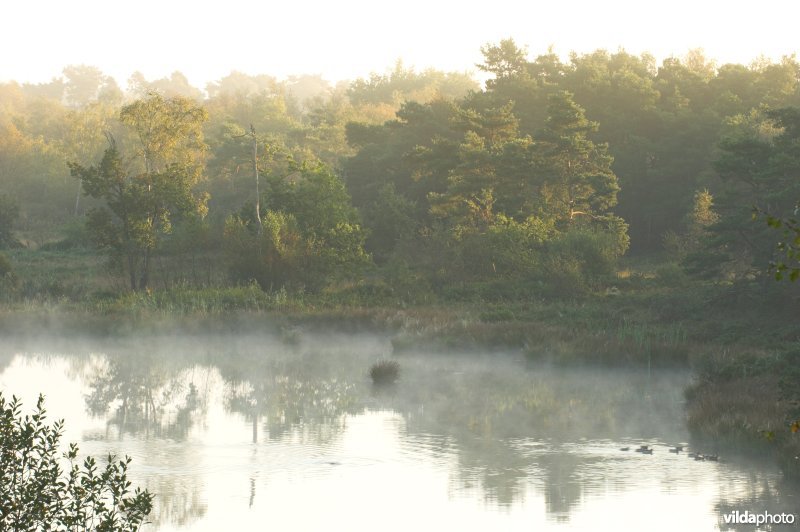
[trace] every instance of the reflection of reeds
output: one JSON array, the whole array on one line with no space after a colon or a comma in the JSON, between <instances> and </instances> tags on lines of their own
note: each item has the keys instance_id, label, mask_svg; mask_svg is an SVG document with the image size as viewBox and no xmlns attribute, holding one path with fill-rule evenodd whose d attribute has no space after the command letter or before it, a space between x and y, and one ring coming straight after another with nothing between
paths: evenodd
<instances>
[{"instance_id":1,"label":"reflection of reeds","mask_svg":"<svg viewBox=\"0 0 800 532\"><path fill-rule=\"evenodd\" d=\"M370 376L374 384L392 384L398 380L400 371L400 366L398 362L393 360L382 360L372 365L370 369Z\"/></svg>"}]
</instances>

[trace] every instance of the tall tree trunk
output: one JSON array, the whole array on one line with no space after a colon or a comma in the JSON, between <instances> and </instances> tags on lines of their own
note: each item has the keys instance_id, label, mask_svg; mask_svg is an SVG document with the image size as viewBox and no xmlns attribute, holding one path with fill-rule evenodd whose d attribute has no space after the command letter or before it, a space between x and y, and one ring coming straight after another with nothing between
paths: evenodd
<instances>
[{"instance_id":1,"label":"tall tree trunk","mask_svg":"<svg viewBox=\"0 0 800 532\"><path fill-rule=\"evenodd\" d=\"M127 254L127 258L131 289L131 290L136 291L137 289L137 284L135 262L135 258L133 253L130 249Z\"/></svg>"},{"instance_id":2,"label":"tall tree trunk","mask_svg":"<svg viewBox=\"0 0 800 532\"><path fill-rule=\"evenodd\" d=\"M139 284L139 290L146 290L149 282L150 256L150 249L145 249L143 262L141 276Z\"/></svg>"},{"instance_id":3,"label":"tall tree trunk","mask_svg":"<svg viewBox=\"0 0 800 532\"><path fill-rule=\"evenodd\" d=\"M259 176L257 162L257 141L256 132L254 126L250 124L251 133L253 142L253 167L254 167L256 199L255 206L259 235L263 228L260 212L260 201Z\"/></svg>"},{"instance_id":4,"label":"tall tree trunk","mask_svg":"<svg viewBox=\"0 0 800 532\"><path fill-rule=\"evenodd\" d=\"M79 209L79 204L82 188L82 178L77 181L79 181L76 196L76 198L74 214L75 217L78 217Z\"/></svg>"}]
</instances>

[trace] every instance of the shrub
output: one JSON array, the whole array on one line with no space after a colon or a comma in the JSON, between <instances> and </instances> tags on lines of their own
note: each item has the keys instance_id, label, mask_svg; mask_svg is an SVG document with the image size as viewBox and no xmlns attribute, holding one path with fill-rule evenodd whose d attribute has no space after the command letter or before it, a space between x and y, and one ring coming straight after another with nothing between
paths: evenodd
<instances>
[{"instance_id":1,"label":"shrub","mask_svg":"<svg viewBox=\"0 0 800 532\"><path fill-rule=\"evenodd\" d=\"M620 236L616 233L605 231L581 229L577 229L563 233L549 243L548 248L549 255L577 261L578 267L582 275L594 278L613 273L616 262L626 249L627 245L620 242Z\"/></svg>"},{"instance_id":2,"label":"shrub","mask_svg":"<svg viewBox=\"0 0 800 532\"><path fill-rule=\"evenodd\" d=\"M232 280L239 283L245 283L254 280L265 290L276 289L292 283L302 283L308 270L307 266L310 262L311 248L309 243L300 233L295 217L281 212L267 211L264 215L260 235L256 224L237 216L228 217L225 228L225 245L230 264L230 272Z\"/></svg>"},{"instance_id":3,"label":"shrub","mask_svg":"<svg viewBox=\"0 0 800 532\"><path fill-rule=\"evenodd\" d=\"M397 361L389 360L382 360L372 365L370 369L370 376L374 384L382 385L391 384L398 380L400 371L400 366Z\"/></svg>"},{"instance_id":4,"label":"shrub","mask_svg":"<svg viewBox=\"0 0 800 532\"><path fill-rule=\"evenodd\" d=\"M664 286L675 287L685 284L687 280L687 275L681 266L673 262L669 262L661 265L656 270L656 275L659 280Z\"/></svg>"},{"instance_id":5,"label":"shrub","mask_svg":"<svg viewBox=\"0 0 800 532\"><path fill-rule=\"evenodd\" d=\"M4 254L0 253L0 301L8 301L14 298L16 294L16 290L19 285L19 280L14 271L12 264Z\"/></svg>"},{"instance_id":6,"label":"shrub","mask_svg":"<svg viewBox=\"0 0 800 532\"><path fill-rule=\"evenodd\" d=\"M16 202L6 195L0 196L0 248L14 245L16 241L12 234L11 230L14 222L19 215L19 208Z\"/></svg>"},{"instance_id":7,"label":"shrub","mask_svg":"<svg viewBox=\"0 0 800 532\"><path fill-rule=\"evenodd\" d=\"M41 245L39 249L45 251L61 251L73 249L91 249L93 244L90 230L83 219L76 219L66 224L60 228L62 239L54 242L47 242Z\"/></svg>"},{"instance_id":8,"label":"shrub","mask_svg":"<svg viewBox=\"0 0 800 532\"><path fill-rule=\"evenodd\" d=\"M541 280L540 294L545 297L560 298L571 298L585 296L589 291L587 278L582 268L583 265L579 259L568 255L551 254L545 259Z\"/></svg>"},{"instance_id":9,"label":"shrub","mask_svg":"<svg viewBox=\"0 0 800 532\"><path fill-rule=\"evenodd\" d=\"M11 277L13 274L13 268L9 260L4 254L0 253L0 279L7 277Z\"/></svg>"},{"instance_id":10,"label":"shrub","mask_svg":"<svg viewBox=\"0 0 800 532\"><path fill-rule=\"evenodd\" d=\"M364 236L358 224L339 223L332 227L315 232L304 231L301 222L294 214L269 210L263 215L262 227L239 216L232 216L225 223L225 242L232 280L239 283L254 280L266 291L282 287L303 286L316 290L321 288L333 278L348 277L370 262L363 249Z\"/></svg>"},{"instance_id":11,"label":"shrub","mask_svg":"<svg viewBox=\"0 0 800 532\"><path fill-rule=\"evenodd\" d=\"M492 224L482 229L466 226L457 226L448 232L448 240L444 243L453 249L453 256L445 256L442 264L449 273L451 278L466 280L507 278L506 279L530 278L539 268L539 257L543 243L553 235L553 226L533 217L523 222L519 222L499 214Z\"/></svg>"},{"instance_id":12,"label":"shrub","mask_svg":"<svg viewBox=\"0 0 800 532\"><path fill-rule=\"evenodd\" d=\"M132 459L119 460L109 454L107 466L101 470L93 458L87 457L80 468L77 464L78 448L74 443L63 456L69 464L68 470L62 470L58 452L63 429L63 421L56 421L52 427L45 423L44 397L40 395L34 415L22 417L20 401L15 397L8 404L0 393L0 505L0 530L89 530L123 532L138 530L152 509L152 494L138 488L133 492L129 491L131 484L127 479L127 469Z\"/></svg>"}]
</instances>

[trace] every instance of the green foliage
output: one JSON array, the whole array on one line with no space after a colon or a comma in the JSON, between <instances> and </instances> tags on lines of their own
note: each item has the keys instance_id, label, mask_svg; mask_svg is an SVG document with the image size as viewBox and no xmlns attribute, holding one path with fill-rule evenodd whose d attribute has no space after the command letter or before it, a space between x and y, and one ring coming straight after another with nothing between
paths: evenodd
<instances>
[{"instance_id":1,"label":"green foliage","mask_svg":"<svg viewBox=\"0 0 800 532\"><path fill-rule=\"evenodd\" d=\"M56 221L74 206L74 187L55 176L64 177L64 160L57 148L55 140L58 119L64 112L60 105L56 108L41 101L36 106L32 101L30 107L26 107L29 124L18 121L12 122L8 116L0 118L0 190L14 197L20 208L20 223L40 228Z\"/></svg>"},{"instance_id":2,"label":"green foliage","mask_svg":"<svg viewBox=\"0 0 800 532\"><path fill-rule=\"evenodd\" d=\"M513 39L506 39L501 41L498 45L486 45L480 48L486 62L478 65L479 69L494 75L494 82L507 78L526 76L527 72L527 51L518 47Z\"/></svg>"},{"instance_id":3,"label":"green foliage","mask_svg":"<svg viewBox=\"0 0 800 532\"><path fill-rule=\"evenodd\" d=\"M147 100L137 101L123 108L119 119L134 131L139 141L138 156L143 158L142 173L133 173L112 139L99 165L86 168L75 162L69 164L73 177L79 179L86 194L105 202L105 206L89 210L87 222L96 244L109 252L112 261L124 265L128 272L131 290L148 288L152 256L159 247L160 239L171 232L173 220L205 215L207 196L196 197L192 192L202 173L201 156L204 149L201 126L206 117L205 111L187 100L180 98L165 99L153 93Z\"/></svg>"},{"instance_id":4,"label":"green foliage","mask_svg":"<svg viewBox=\"0 0 800 532\"><path fill-rule=\"evenodd\" d=\"M677 260L684 260L688 255L700 251L706 245L711 233L710 228L719 221L719 216L713 208L713 197L707 189L695 192L693 209L686 217L686 231L682 234L678 234L673 231L668 231L664 236L664 247L671 257Z\"/></svg>"},{"instance_id":5,"label":"green foliage","mask_svg":"<svg viewBox=\"0 0 800 532\"><path fill-rule=\"evenodd\" d=\"M347 162L349 183L365 215L365 221L374 238L368 241L383 261L394 253L407 253L416 245L418 250L400 258L413 262L427 262L437 276L450 275L459 280L497 277L529 278L541 265L541 244L572 228L593 228L618 234L618 256L627 248L626 224L608 211L615 205L618 187L605 146L596 144L588 137L596 128L568 93L561 91L550 95L547 121L534 137L520 134L514 102L497 102L475 95L455 104L405 105L398 114L400 120L361 132L354 129L350 138L361 145L360 153ZM434 254L422 258L418 249L440 247ZM371 189L361 185L370 182L381 186Z\"/></svg>"},{"instance_id":6,"label":"green foliage","mask_svg":"<svg viewBox=\"0 0 800 532\"><path fill-rule=\"evenodd\" d=\"M796 264L798 246L800 242L796 219L797 199L800 195L800 158L797 154L800 147L800 110L796 108L786 108L764 112L735 123L732 131L721 143L721 153L715 165L726 185L719 201L720 218L711 228L714 234L713 247L725 260L725 268L733 275L762 274L771 266L780 280L788 270L790 279L797 279L800 273ZM771 228L784 230L784 240L776 243ZM765 216L767 224L753 224L753 213Z\"/></svg>"},{"instance_id":7,"label":"green foliage","mask_svg":"<svg viewBox=\"0 0 800 532\"><path fill-rule=\"evenodd\" d=\"M170 166L179 166L189 179L196 181L202 170L202 157L206 148L203 137L202 124L208 120L208 112L188 98L178 97L166 98L157 93L150 93L145 97L123 107L119 115L120 122L131 129L137 141L137 155L141 156L145 173L162 172Z\"/></svg>"},{"instance_id":8,"label":"green foliage","mask_svg":"<svg viewBox=\"0 0 800 532\"><path fill-rule=\"evenodd\" d=\"M93 244L92 235L84 218L80 218L71 221L58 229L62 238L59 240L45 243L39 247L40 250L49 251L60 251L74 249L93 249Z\"/></svg>"},{"instance_id":9,"label":"green foliage","mask_svg":"<svg viewBox=\"0 0 800 532\"><path fill-rule=\"evenodd\" d=\"M480 279L478 278L513 279L520 280L532 277L540 269L543 244L551 238L555 232L552 224L533 217L519 223L501 214L483 231L473 229L469 227L455 227L452 232L452 246L455 254L447 268L455 278Z\"/></svg>"},{"instance_id":10,"label":"green foliage","mask_svg":"<svg viewBox=\"0 0 800 532\"><path fill-rule=\"evenodd\" d=\"M378 191L378 195L374 202L364 208L363 213L365 224L371 229L365 241L365 247L372 255L376 263L381 264L388 261L396 247L402 242L408 242L414 238L419 224L416 218L416 204L397 192L395 183L387 183Z\"/></svg>"},{"instance_id":11,"label":"green foliage","mask_svg":"<svg viewBox=\"0 0 800 532\"><path fill-rule=\"evenodd\" d=\"M0 253L0 300L8 301L14 298L16 290L19 286L19 280L10 261L4 254Z\"/></svg>"},{"instance_id":12,"label":"green foliage","mask_svg":"<svg viewBox=\"0 0 800 532\"><path fill-rule=\"evenodd\" d=\"M724 382L742 378L752 378L771 374L785 367L787 361L784 356L779 353L766 354L752 350L734 350L725 349L703 354L694 361L694 365L700 380L706 382Z\"/></svg>"},{"instance_id":13,"label":"green foliage","mask_svg":"<svg viewBox=\"0 0 800 532\"><path fill-rule=\"evenodd\" d=\"M358 214L351 204L349 195L341 179L323 165L304 164L291 168L288 176L272 176L268 178L269 185L262 203L267 209L289 213L295 216L301 230L306 234L312 235L316 238L323 238L327 232L332 230L341 224L353 224L358 222Z\"/></svg>"},{"instance_id":14,"label":"green foliage","mask_svg":"<svg viewBox=\"0 0 800 532\"><path fill-rule=\"evenodd\" d=\"M356 105L364 104L399 103L411 100L424 102L440 98L458 98L462 97L472 90L477 90L477 83L467 75L462 73L445 73L430 69L420 73L405 67L402 62L398 60L393 70L384 75L373 73L369 79L356 79L349 87L348 94L350 101Z\"/></svg>"},{"instance_id":15,"label":"green foliage","mask_svg":"<svg viewBox=\"0 0 800 532\"><path fill-rule=\"evenodd\" d=\"M334 87L316 76L285 80L234 72L207 87L207 100L178 72L155 82L134 73L128 90L138 100L124 103L112 79L91 66L68 66L62 79L39 85L0 84L0 189L20 206L14 236L54 251L81 247L80 232L48 245L68 222L86 213L87 231L136 290L162 283L214 284L227 264L235 284L258 278L263 287L293 286L389 297L398 285L405 294L415 282L436 293L473 293L515 283L546 293L553 282L583 293L597 289L623 251L660 252L663 241L688 272L710 279L747 280L770 271L790 279L800 277L797 265L797 110L800 92L796 59L717 67L699 51L658 63L651 56L599 50L562 59L550 49L535 57L511 39L484 46L481 70L490 75L484 91L465 75L432 71L416 72L399 63L387 72ZM22 282L20 295L41 291L56 299L74 293L71 283L54 274ZM256 202L251 139L256 141L261 182L261 221L241 205ZM370 256L380 265L405 264L399 281L382 268L371 279L358 278ZM99 164L107 132L118 140ZM9 228L0 199L0 245ZM77 181L64 180L64 160L78 162L71 167ZM769 226L751 222L753 205ZM245 133L249 124L259 133L254 139ZM82 189L91 199L75 198ZM294 160L313 161L301 167Z\"/></svg>"},{"instance_id":16,"label":"green foliage","mask_svg":"<svg viewBox=\"0 0 800 532\"><path fill-rule=\"evenodd\" d=\"M16 243L16 239L13 237L12 230L13 225L19 214L19 208L16 202L6 195L0 195L0 248L10 246Z\"/></svg>"},{"instance_id":17,"label":"green foliage","mask_svg":"<svg viewBox=\"0 0 800 532\"><path fill-rule=\"evenodd\" d=\"M800 172L800 157L797 152L800 148L800 107L775 110L768 114L782 130L775 140L776 153L773 157L776 172L783 174L782 187L775 191L775 196L785 200L784 196L797 197L800 193L800 189L796 182ZM762 211L757 209L756 214L766 212L766 222L769 227L782 231L783 237L776 245L777 250L786 260L776 258L770 263L777 279L782 280L788 273L788 279L793 282L800 278L800 222L797 217L800 210L800 202L795 203L793 209L783 206L785 215L779 212L780 206L775 205L777 199L769 198L773 200Z\"/></svg>"},{"instance_id":18,"label":"green foliage","mask_svg":"<svg viewBox=\"0 0 800 532\"><path fill-rule=\"evenodd\" d=\"M685 270L678 264L671 262L660 265L656 270L656 276L665 286L676 287L683 286L687 280L687 276Z\"/></svg>"},{"instance_id":19,"label":"green foliage","mask_svg":"<svg viewBox=\"0 0 800 532\"><path fill-rule=\"evenodd\" d=\"M265 290L277 289L288 284L301 283L310 272L304 269L311 254L309 243L300 233L295 217L281 212L268 211L264 214L261 228L239 217L230 217L225 223L225 243L227 255L230 261L230 275L235 282L244 283L254 280Z\"/></svg>"},{"instance_id":20,"label":"green foliage","mask_svg":"<svg viewBox=\"0 0 800 532\"><path fill-rule=\"evenodd\" d=\"M612 273L618 259L625 250L620 246L618 235L608 232L591 229L575 229L562 234L548 245L548 253L552 256L559 256L565 258L572 258L577 261L583 274L589 279L595 279L600 276L608 275Z\"/></svg>"},{"instance_id":21,"label":"green foliage","mask_svg":"<svg viewBox=\"0 0 800 532\"><path fill-rule=\"evenodd\" d=\"M767 216L767 223L770 227L783 230L783 240L778 242L776 246L778 251L785 256L785 260L777 260L771 263L771 267L774 271L777 280L783 280L787 273L789 281L794 282L800 278L800 222L794 217L783 219ZM800 204L795 209L796 214L800 208Z\"/></svg>"},{"instance_id":22,"label":"green foliage","mask_svg":"<svg viewBox=\"0 0 800 532\"><path fill-rule=\"evenodd\" d=\"M13 274L13 268L10 262L6 256L0 253L0 279L12 276Z\"/></svg>"},{"instance_id":23,"label":"green foliage","mask_svg":"<svg viewBox=\"0 0 800 532\"><path fill-rule=\"evenodd\" d=\"M607 214L610 209L616 205L619 188L616 176L611 169L612 158L607 152L607 145L597 145L588 138L589 133L597 130L598 125L586 119L583 109L575 103L571 94L566 92L560 92L549 96L548 117L541 135L542 141L538 147L542 175L547 176L539 194L545 198L546 206L540 207L546 209L561 222L572 221L578 216L590 217Z\"/></svg>"},{"instance_id":24,"label":"green foliage","mask_svg":"<svg viewBox=\"0 0 800 532\"><path fill-rule=\"evenodd\" d=\"M259 226L251 216L252 209L246 207L240 215L231 217L225 223L225 241L232 279L237 282L257 281L266 291L285 286L301 287L316 290L338 277L350 277L370 261L364 250L364 235L358 223L358 216L341 181L332 173L321 166L312 167L302 166L286 178L271 177L263 204L268 207Z\"/></svg>"},{"instance_id":25,"label":"green foliage","mask_svg":"<svg viewBox=\"0 0 800 532\"><path fill-rule=\"evenodd\" d=\"M9 403L0 395L0 494L0 528L12 530L87 530L122 532L139 530L151 511L153 495L138 488L131 492L131 483L127 477L130 458L120 460L110 455L105 468L101 468L93 458L88 457L78 466L78 446L71 444L62 461L59 457L59 446L64 424L59 421L47 426L44 398L40 395L34 414L22 417L20 400L13 398ZM62 469L66 461L68 468Z\"/></svg>"},{"instance_id":26,"label":"green foliage","mask_svg":"<svg viewBox=\"0 0 800 532\"><path fill-rule=\"evenodd\" d=\"M166 316L185 315L196 316L201 315L228 316L238 311L255 312L274 310L282 310L302 305L302 294L293 293L291 300L286 290L278 290L268 293L255 283L251 284L222 289L194 289L182 287L150 292L130 292L113 300L98 303L97 308L103 312L122 312L132 315L153 315L161 317Z\"/></svg>"}]
</instances>

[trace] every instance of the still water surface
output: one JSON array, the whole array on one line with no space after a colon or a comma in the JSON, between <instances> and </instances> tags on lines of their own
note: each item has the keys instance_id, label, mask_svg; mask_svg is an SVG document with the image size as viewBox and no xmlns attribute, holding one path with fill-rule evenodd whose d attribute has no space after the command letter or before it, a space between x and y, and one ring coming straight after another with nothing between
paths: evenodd
<instances>
[{"instance_id":1,"label":"still water surface","mask_svg":"<svg viewBox=\"0 0 800 532\"><path fill-rule=\"evenodd\" d=\"M683 390L691 377L686 371L555 368L532 365L516 355L405 353L393 356L401 365L401 380L390 388L374 388L367 371L376 360L391 356L391 346L386 337L293 333L275 336L261 335L41 342L0 348L0 390L23 397L29 411L39 392L46 392L50 419L65 418L67 425L64 441L79 442L82 453L98 456L110 453L132 456L132 480L157 495L149 531L267 530L728 530L721 517L732 510L786 512L800 509L800 488L785 483L770 463L723 455L718 462L699 462L667 451L677 443L704 454L718 450L691 442L684 420ZM652 456L619 449L652 445Z\"/></svg>"}]
</instances>

